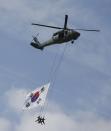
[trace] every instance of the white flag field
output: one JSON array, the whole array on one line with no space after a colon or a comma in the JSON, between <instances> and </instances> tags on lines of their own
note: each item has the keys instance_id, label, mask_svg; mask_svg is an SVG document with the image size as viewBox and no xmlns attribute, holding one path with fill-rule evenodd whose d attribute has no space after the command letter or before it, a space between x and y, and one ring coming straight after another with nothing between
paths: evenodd
<instances>
[{"instance_id":1,"label":"white flag field","mask_svg":"<svg viewBox=\"0 0 111 131\"><path fill-rule=\"evenodd\" d=\"M38 106L43 106L45 102L48 91L50 84L49 82L48 84L46 84L38 88L33 91L32 91L26 95L25 102L24 103L23 110L31 109Z\"/></svg>"}]
</instances>

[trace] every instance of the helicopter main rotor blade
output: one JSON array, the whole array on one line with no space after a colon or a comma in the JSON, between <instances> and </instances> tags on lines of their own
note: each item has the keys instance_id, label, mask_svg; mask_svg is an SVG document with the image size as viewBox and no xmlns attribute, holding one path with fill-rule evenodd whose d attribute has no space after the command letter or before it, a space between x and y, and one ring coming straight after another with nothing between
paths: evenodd
<instances>
[{"instance_id":1,"label":"helicopter main rotor blade","mask_svg":"<svg viewBox=\"0 0 111 131\"><path fill-rule=\"evenodd\" d=\"M68 28L67 27L68 15L65 15L65 20L64 25L64 29Z\"/></svg>"},{"instance_id":2,"label":"helicopter main rotor blade","mask_svg":"<svg viewBox=\"0 0 111 131\"><path fill-rule=\"evenodd\" d=\"M63 28L54 26L50 26L41 24L32 23L32 25L42 26L45 27L58 29L65 29Z\"/></svg>"},{"instance_id":3,"label":"helicopter main rotor blade","mask_svg":"<svg viewBox=\"0 0 111 131\"><path fill-rule=\"evenodd\" d=\"M68 27L67 29L67 25L68 15L65 15L65 19L64 28L53 26L52 26L41 24L32 23L32 25L35 25L45 27L57 29L63 29L66 30L64 29L70 30ZM87 31L91 31L100 32L100 30L90 29L73 29L76 30Z\"/></svg>"},{"instance_id":4,"label":"helicopter main rotor blade","mask_svg":"<svg viewBox=\"0 0 111 131\"><path fill-rule=\"evenodd\" d=\"M90 29L73 29L76 30L87 31L91 31L100 32L100 30Z\"/></svg>"}]
</instances>

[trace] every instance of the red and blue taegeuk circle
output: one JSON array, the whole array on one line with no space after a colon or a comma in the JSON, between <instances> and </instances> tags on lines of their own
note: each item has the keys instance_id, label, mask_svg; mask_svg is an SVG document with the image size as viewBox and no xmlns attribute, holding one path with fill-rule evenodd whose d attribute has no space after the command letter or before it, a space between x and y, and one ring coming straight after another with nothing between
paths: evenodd
<instances>
[{"instance_id":1,"label":"red and blue taegeuk circle","mask_svg":"<svg viewBox=\"0 0 111 131\"><path fill-rule=\"evenodd\" d=\"M31 102L35 102L38 98L40 94L38 90L37 92L35 92L31 98Z\"/></svg>"}]
</instances>

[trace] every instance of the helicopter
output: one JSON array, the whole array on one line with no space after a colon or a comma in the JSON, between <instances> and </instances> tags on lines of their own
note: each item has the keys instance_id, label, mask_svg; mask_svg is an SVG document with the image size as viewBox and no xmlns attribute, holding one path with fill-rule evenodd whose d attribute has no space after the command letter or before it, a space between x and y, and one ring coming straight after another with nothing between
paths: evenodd
<instances>
[{"instance_id":1,"label":"helicopter","mask_svg":"<svg viewBox=\"0 0 111 131\"><path fill-rule=\"evenodd\" d=\"M51 26L47 25L41 24L32 23L32 25L40 26L45 27L52 28L60 30L58 31L54 33L53 33L52 37L48 40L44 42L40 43L37 37L33 36L33 39L31 43L30 42L31 46L32 46L38 49L43 50L45 47L56 44L63 44L63 43L71 41L72 45L76 39L77 40L80 36L80 32L79 34L78 30L85 31L92 31L99 32L100 30L84 29L71 29L67 27L68 15L65 15L64 27Z\"/></svg>"}]
</instances>

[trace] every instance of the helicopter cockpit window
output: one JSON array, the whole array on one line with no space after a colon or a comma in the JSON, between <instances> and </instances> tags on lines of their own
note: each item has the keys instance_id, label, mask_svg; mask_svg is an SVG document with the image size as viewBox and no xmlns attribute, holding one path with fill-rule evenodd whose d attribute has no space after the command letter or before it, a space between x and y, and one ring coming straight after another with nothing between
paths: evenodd
<instances>
[{"instance_id":1,"label":"helicopter cockpit window","mask_svg":"<svg viewBox=\"0 0 111 131\"><path fill-rule=\"evenodd\" d=\"M54 33L53 36L56 36L57 34L58 33Z\"/></svg>"},{"instance_id":2,"label":"helicopter cockpit window","mask_svg":"<svg viewBox=\"0 0 111 131\"><path fill-rule=\"evenodd\" d=\"M52 38L55 39L59 38L58 37L58 33L54 33Z\"/></svg>"}]
</instances>

